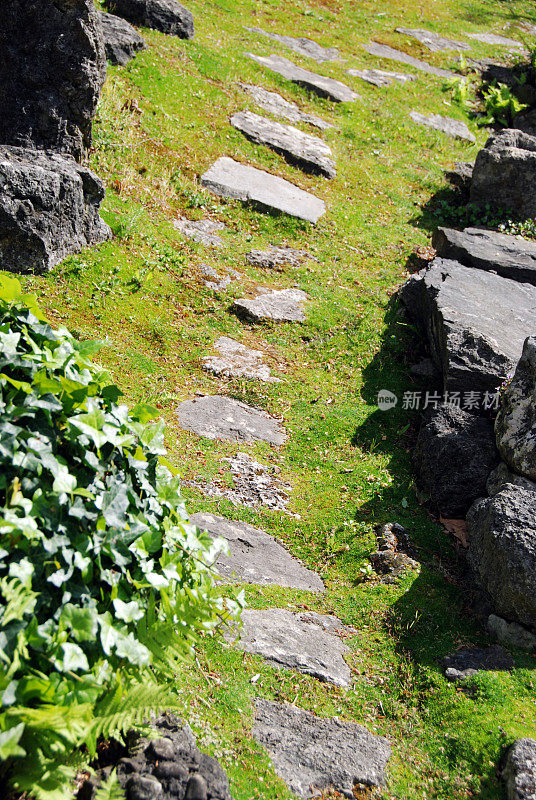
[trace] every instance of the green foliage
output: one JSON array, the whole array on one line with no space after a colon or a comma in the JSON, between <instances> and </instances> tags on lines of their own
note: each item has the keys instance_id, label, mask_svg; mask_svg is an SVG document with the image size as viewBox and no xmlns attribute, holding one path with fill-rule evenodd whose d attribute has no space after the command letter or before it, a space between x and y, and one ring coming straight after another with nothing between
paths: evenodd
<instances>
[{"instance_id":1,"label":"green foliage","mask_svg":"<svg viewBox=\"0 0 536 800\"><path fill-rule=\"evenodd\" d=\"M447 87L451 92L452 100L463 108L472 108L474 105L470 98L470 89L467 78L456 77L447 83Z\"/></svg>"},{"instance_id":2,"label":"green foliage","mask_svg":"<svg viewBox=\"0 0 536 800\"><path fill-rule=\"evenodd\" d=\"M119 783L116 771L114 769L109 777L97 790L95 800L123 800L124 796L124 793Z\"/></svg>"},{"instance_id":3,"label":"green foliage","mask_svg":"<svg viewBox=\"0 0 536 800\"><path fill-rule=\"evenodd\" d=\"M158 688L155 678L171 671L191 652L202 631L209 632L238 609L238 602L224 599L214 585L211 567L222 545L189 525L176 474L165 459L162 423L151 421L158 412L147 404L132 409L117 403L122 392L109 383L108 374L90 361L98 345L79 342L64 328L54 330L42 317L33 297L22 295L18 281L4 277L0 281L0 541L0 754L4 774L14 787L43 800L70 797L68 782L80 760L80 745L94 754L98 737L120 736L127 728L173 703L165 686Z\"/></svg>"},{"instance_id":4,"label":"green foliage","mask_svg":"<svg viewBox=\"0 0 536 800\"><path fill-rule=\"evenodd\" d=\"M490 85L483 92L486 113L485 117L479 120L480 125L499 124L505 126L509 126L512 122L516 114L528 107L526 104L521 103L513 93L509 87L499 82L497 85Z\"/></svg>"}]
</instances>

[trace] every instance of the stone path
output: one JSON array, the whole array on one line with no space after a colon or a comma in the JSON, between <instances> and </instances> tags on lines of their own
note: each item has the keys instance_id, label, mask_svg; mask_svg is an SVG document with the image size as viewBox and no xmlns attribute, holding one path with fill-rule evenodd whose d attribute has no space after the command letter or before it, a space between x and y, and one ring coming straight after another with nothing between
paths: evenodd
<instances>
[{"instance_id":1,"label":"stone path","mask_svg":"<svg viewBox=\"0 0 536 800\"><path fill-rule=\"evenodd\" d=\"M281 154L291 163L309 172L319 173L329 178L335 177L336 171L331 149L327 144L317 137L303 132L294 126L286 125L271 120L248 111L243 111L234 114L230 120L232 126L256 144L263 144Z\"/></svg>"},{"instance_id":2,"label":"stone path","mask_svg":"<svg viewBox=\"0 0 536 800\"><path fill-rule=\"evenodd\" d=\"M452 681L463 681L475 675L480 671L510 671L514 666L514 661L511 655L498 645L485 648L463 648L443 658L443 667L447 678Z\"/></svg>"},{"instance_id":3,"label":"stone path","mask_svg":"<svg viewBox=\"0 0 536 800\"><path fill-rule=\"evenodd\" d=\"M295 37L268 32L256 27L249 27L245 26L248 31L255 33L280 43L299 54L312 59L319 63L337 60L340 56L339 51L334 48L326 48L305 37Z\"/></svg>"},{"instance_id":4,"label":"stone path","mask_svg":"<svg viewBox=\"0 0 536 800\"><path fill-rule=\"evenodd\" d=\"M404 84L408 82L417 80L417 77L411 74L394 72L377 69L348 69L347 72L350 76L357 77L367 82L379 87L384 87L389 86L396 82Z\"/></svg>"},{"instance_id":5,"label":"stone path","mask_svg":"<svg viewBox=\"0 0 536 800\"><path fill-rule=\"evenodd\" d=\"M182 402L177 409L177 415L180 426L186 430L196 433L207 438L249 443L257 441L264 441L277 446L282 445L286 440L287 436L282 425L275 419L262 410L250 407L243 403L221 395L213 395L196 398Z\"/></svg>"},{"instance_id":6,"label":"stone path","mask_svg":"<svg viewBox=\"0 0 536 800\"><path fill-rule=\"evenodd\" d=\"M196 242L206 246L219 247L223 247L223 241L215 232L225 230L225 225L220 222L216 222L208 219L196 221L189 220L185 218L180 217L172 222L173 226L186 237Z\"/></svg>"},{"instance_id":7,"label":"stone path","mask_svg":"<svg viewBox=\"0 0 536 800\"><path fill-rule=\"evenodd\" d=\"M329 129L335 126L314 115L304 112L294 103L287 100L280 95L276 93L255 85L244 83L239 83L240 87L252 97L257 104L266 111L294 122L300 122L311 125L323 130Z\"/></svg>"},{"instance_id":8,"label":"stone path","mask_svg":"<svg viewBox=\"0 0 536 800\"><path fill-rule=\"evenodd\" d=\"M242 624L238 646L249 653L261 656L273 666L286 668L312 675L321 681L345 688L351 684L351 671L342 656L350 650L338 636L342 635L355 635L357 631L346 626L335 617L310 611L296 614L285 609L273 608L265 610L247 610L242 613Z\"/></svg>"},{"instance_id":9,"label":"stone path","mask_svg":"<svg viewBox=\"0 0 536 800\"><path fill-rule=\"evenodd\" d=\"M227 157L221 157L215 163L201 178L201 185L220 196L257 204L263 208L273 209L315 223L325 212L326 208L323 201L282 178L253 167L242 164Z\"/></svg>"},{"instance_id":10,"label":"stone path","mask_svg":"<svg viewBox=\"0 0 536 800\"><path fill-rule=\"evenodd\" d=\"M444 133L454 138L474 143L476 139L464 122L436 114L426 115L413 111L409 113L413 121L417 123Z\"/></svg>"},{"instance_id":11,"label":"stone path","mask_svg":"<svg viewBox=\"0 0 536 800\"><path fill-rule=\"evenodd\" d=\"M396 27L396 32L415 38L432 52L440 52L452 50L463 51L471 49L469 44L446 38L434 32L421 29L411 29L400 27Z\"/></svg>"},{"instance_id":12,"label":"stone path","mask_svg":"<svg viewBox=\"0 0 536 800\"><path fill-rule=\"evenodd\" d=\"M204 279L204 283L206 287L216 292L220 292L225 290L230 285L234 279L239 279L243 277L239 272L231 268L222 268L226 271L221 276L212 266L205 264L201 264L199 267Z\"/></svg>"},{"instance_id":13,"label":"stone path","mask_svg":"<svg viewBox=\"0 0 536 800\"><path fill-rule=\"evenodd\" d=\"M325 97L336 102L352 102L358 99L358 95L342 82L328 77L322 76L298 66L286 58L275 55L266 57L258 56L252 53L245 53L249 58L275 72L285 78L315 92L322 97Z\"/></svg>"},{"instance_id":14,"label":"stone path","mask_svg":"<svg viewBox=\"0 0 536 800\"><path fill-rule=\"evenodd\" d=\"M287 289L281 290L267 291L253 298L243 298L234 301L230 310L242 317L255 321L303 322L307 319L303 309L303 303L308 300L307 293L297 289Z\"/></svg>"},{"instance_id":15,"label":"stone path","mask_svg":"<svg viewBox=\"0 0 536 800\"><path fill-rule=\"evenodd\" d=\"M495 46L503 46L515 49L524 49L524 45L518 41L499 35L491 33L466 33L465 35L470 38L477 41Z\"/></svg>"},{"instance_id":16,"label":"stone path","mask_svg":"<svg viewBox=\"0 0 536 800\"><path fill-rule=\"evenodd\" d=\"M307 251L288 247L272 247L267 250L253 250L246 253L246 259L248 263L257 268L270 269L278 271L282 271L285 266L298 266L306 260L312 257Z\"/></svg>"},{"instance_id":17,"label":"stone path","mask_svg":"<svg viewBox=\"0 0 536 800\"><path fill-rule=\"evenodd\" d=\"M353 798L360 796L359 790L367 791L372 786L383 786L385 782L385 770L391 754L391 747L387 739L371 734L362 726L335 718L321 718L291 705L256 699L253 734L257 741L266 748L277 773L296 795L306 798L317 796L332 787L346 797Z\"/></svg>"},{"instance_id":18,"label":"stone path","mask_svg":"<svg viewBox=\"0 0 536 800\"><path fill-rule=\"evenodd\" d=\"M406 64L426 73L445 79L452 79L458 77L455 73L431 65L426 62L415 58L403 52L387 46L372 41L363 45L364 49L370 54L380 58L391 60Z\"/></svg>"},{"instance_id":19,"label":"stone path","mask_svg":"<svg viewBox=\"0 0 536 800\"><path fill-rule=\"evenodd\" d=\"M207 356L202 359L204 369L219 377L236 378L245 378L251 380L259 380L274 383L281 381L271 376L270 369L263 361L264 354L260 351L250 349L230 338L222 336L214 344L214 348L219 352L219 356Z\"/></svg>"},{"instance_id":20,"label":"stone path","mask_svg":"<svg viewBox=\"0 0 536 800\"><path fill-rule=\"evenodd\" d=\"M245 522L233 521L206 513L197 513L190 518L191 523L215 536L223 536L229 544L230 551L229 555L221 555L216 562L216 566L221 576L225 579L233 581L237 580L259 585L274 585L316 592L324 592L324 585L320 577L314 572L306 568L271 536L265 532Z\"/></svg>"}]
</instances>

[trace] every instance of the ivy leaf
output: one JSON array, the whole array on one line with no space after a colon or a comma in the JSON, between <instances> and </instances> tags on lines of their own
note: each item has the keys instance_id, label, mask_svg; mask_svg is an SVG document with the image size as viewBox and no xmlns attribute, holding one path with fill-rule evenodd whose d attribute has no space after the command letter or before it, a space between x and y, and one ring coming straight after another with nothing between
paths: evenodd
<instances>
[{"instance_id":1,"label":"ivy leaf","mask_svg":"<svg viewBox=\"0 0 536 800\"><path fill-rule=\"evenodd\" d=\"M65 643L60 647L63 654L63 659L56 658L54 662L57 667L63 671L69 671L73 672L77 670L81 670L85 671L89 669L88 659L80 646L72 643Z\"/></svg>"},{"instance_id":2,"label":"ivy leaf","mask_svg":"<svg viewBox=\"0 0 536 800\"><path fill-rule=\"evenodd\" d=\"M68 469L65 465L58 464L58 471L52 486L53 491L59 493L70 493L77 487L77 480L75 476L70 474Z\"/></svg>"},{"instance_id":3,"label":"ivy leaf","mask_svg":"<svg viewBox=\"0 0 536 800\"><path fill-rule=\"evenodd\" d=\"M25 723L19 723L19 724L7 730L0 732L0 761L4 762L11 758L25 756L26 752L23 748L18 745L25 728Z\"/></svg>"},{"instance_id":4,"label":"ivy leaf","mask_svg":"<svg viewBox=\"0 0 536 800\"><path fill-rule=\"evenodd\" d=\"M69 603L63 607L60 617L60 623L71 629L74 638L79 642L95 640L98 628L98 617L97 613L94 609L82 608Z\"/></svg>"},{"instance_id":5,"label":"ivy leaf","mask_svg":"<svg viewBox=\"0 0 536 800\"><path fill-rule=\"evenodd\" d=\"M144 616L144 612L140 607L138 603L134 600L128 603L124 602L117 597L113 602L116 617L121 620L128 623L140 620Z\"/></svg>"}]
</instances>

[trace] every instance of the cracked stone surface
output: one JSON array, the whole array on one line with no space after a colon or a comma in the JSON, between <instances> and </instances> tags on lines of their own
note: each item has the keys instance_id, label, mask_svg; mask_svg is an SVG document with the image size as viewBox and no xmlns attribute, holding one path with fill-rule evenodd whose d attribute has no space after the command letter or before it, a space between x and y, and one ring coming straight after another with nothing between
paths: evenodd
<instances>
[{"instance_id":1,"label":"cracked stone surface","mask_svg":"<svg viewBox=\"0 0 536 800\"><path fill-rule=\"evenodd\" d=\"M256 168L239 163L228 157L220 157L209 170L201 176L201 185L220 196L257 204L263 208L274 209L305 220L314 223L325 213L326 208L323 201L282 178Z\"/></svg>"},{"instance_id":2,"label":"cracked stone surface","mask_svg":"<svg viewBox=\"0 0 536 800\"><path fill-rule=\"evenodd\" d=\"M248 111L235 113L230 119L231 125L256 144L263 144L281 154L292 163L308 172L319 173L329 178L335 177L336 171L332 150L327 144L317 137L303 132L296 127L279 123Z\"/></svg>"},{"instance_id":3,"label":"cracked stone surface","mask_svg":"<svg viewBox=\"0 0 536 800\"><path fill-rule=\"evenodd\" d=\"M281 272L285 266L297 266L303 263L307 259L313 257L306 251L288 247L272 247L267 250L253 250L246 253L246 260L254 267L266 269L273 269Z\"/></svg>"},{"instance_id":4,"label":"cracked stone surface","mask_svg":"<svg viewBox=\"0 0 536 800\"><path fill-rule=\"evenodd\" d=\"M295 37L268 32L256 27L249 27L245 26L248 31L253 32L280 43L299 54L312 59L319 63L337 60L340 56L339 51L335 48L325 48L312 40L305 37Z\"/></svg>"},{"instance_id":5,"label":"cracked stone surface","mask_svg":"<svg viewBox=\"0 0 536 800\"><path fill-rule=\"evenodd\" d=\"M389 86L396 82L404 84L408 82L417 80L417 77L411 74L394 72L377 69L350 69L346 71L350 76L357 77L367 82L380 87L384 87Z\"/></svg>"},{"instance_id":6,"label":"cracked stone surface","mask_svg":"<svg viewBox=\"0 0 536 800\"><path fill-rule=\"evenodd\" d=\"M254 298L243 298L234 301L231 310L238 315L257 321L270 320L274 321L303 322L307 319L302 305L308 299L308 295L303 291L295 289L269 291Z\"/></svg>"},{"instance_id":7,"label":"cracked stone surface","mask_svg":"<svg viewBox=\"0 0 536 800\"><path fill-rule=\"evenodd\" d=\"M466 36L474 40L487 44L499 46L503 46L515 49L524 49L524 45L518 41L499 35L491 33L487 33L465 33Z\"/></svg>"},{"instance_id":8,"label":"cracked stone surface","mask_svg":"<svg viewBox=\"0 0 536 800\"><path fill-rule=\"evenodd\" d=\"M248 57L285 78L309 89L324 97L337 102L352 102L358 99L358 95L342 82L331 78L320 75L300 67L284 57L273 55L266 57L259 56L252 53L245 53Z\"/></svg>"},{"instance_id":9,"label":"cracked stone surface","mask_svg":"<svg viewBox=\"0 0 536 800\"><path fill-rule=\"evenodd\" d=\"M263 363L264 354L260 351L250 349L230 338L222 336L214 344L215 349L219 352L219 356L210 356L203 358L203 368L217 376L232 378L242 377L250 380L257 379L266 382L281 382L276 378L271 376L270 369L267 365Z\"/></svg>"},{"instance_id":10,"label":"cracked stone surface","mask_svg":"<svg viewBox=\"0 0 536 800\"><path fill-rule=\"evenodd\" d=\"M508 671L514 667L514 661L511 655L498 645L494 645L486 648L462 648L453 653L446 656L443 660L443 666L447 679L454 681L463 681L481 671Z\"/></svg>"},{"instance_id":11,"label":"cracked stone surface","mask_svg":"<svg viewBox=\"0 0 536 800\"><path fill-rule=\"evenodd\" d=\"M412 111L410 115L413 121L417 123L442 132L453 138L474 143L476 139L469 129L466 124L461 121L446 117L437 114L425 115L418 112Z\"/></svg>"},{"instance_id":12,"label":"cracked stone surface","mask_svg":"<svg viewBox=\"0 0 536 800\"><path fill-rule=\"evenodd\" d=\"M223 241L215 232L225 230L225 225L220 222L216 222L209 219L194 221L181 217L173 221L173 226L189 239L207 246L219 247L223 247Z\"/></svg>"},{"instance_id":13,"label":"cracked stone surface","mask_svg":"<svg viewBox=\"0 0 536 800\"><path fill-rule=\"evenodd\" d=\"M322 718L289 704L260 699L255 701L255 719L253 734L257 741L266 749L279 776L296 795L306 798L317 796L332 787L347 798L356 798L354 790L361 786L381 786L385 784L385 770L392 752L389 742L386 738L371 734L365 727L336 718Z\"/></svg>"},{"instance_id":14,"label":"cracked stone surface","mask_svg":"<svg viewBox=\"0 0 536 800\"><path fill-rule=\"evenodd\" d=\"M410 29L401 27L397 27L396 32L415 38L432 52L439 52L452 50L463 51L471 49L469 44L446 38L434 32L422 29Z\"/></svg>"},{"instance_id":15,"label":"cracked stone surface","mask_svg":"<svg viewBox=\"0 0 536 800\"><path fill-rule=\"evenodd\" d=\"M215 564L220 574L226 580L237 580L259 585L275 585L317 592L324 592L324 586L320 577L313 571L305 567L271 536L264 531L244 522L233 521L206 513L197 513L190 518L190 522L207 531L214 537L222 536L229 542L230 555L221 554Z\"/></svg>"},{"instance_id":16,"label":"cracked stone surface","mask_svg":"<svg viewBox=\"0 0 536 800\"><path fill-rule=\"evenodd\" d=\"M350 648L338 637L356 635L355 629L346 626L336 617L309 611L296 614L284 609L246 610L242 615L242 625L238 646L252 654L261 656L275 667L283 667L312 675L321 681L345 688L351 684L351 670L342 657Z\"/></svg>"},{"instance_id":17,"label":"cracked stone surface","mask_svg":"<svg viewBox=\"0 0 536 800\"><path fill-rule=\"evenodd\" d=\"M368 53L377 57L392 60L412 66L419 70L436 76L442 78L450 79L458 77L454 73L447 70L436 67L413 57L404 52L397 50L386 45L372 41L362 46Z\"/></svg>"},{"instance_id":18,"label":"cracked stone surface","mask_svg":"<svg viewBox=\"0 0 536 800\"><path fill-rule=\"evenodd\" d=\"M241 83L240 87L253 98L257 105L264 109L264 110L293 122L299 122L309 124L323 130L335 127L331 124L314 115L304 112L294 103L287 100L277 93L251 84Z\"/></svg>"},{"instance_id":19,"label":"cracked stone surface","mask_svg":"<svg viewBox=\"0 0 536 800\"><path fill-rule=\"evenodd\" d=\"M257 441L264 441L277 446L281 445L286 441L287 435L281 423L262 410L251 407L245 404L222 395L215 395L195 398L182 402L177 409L178 421L182 428L208 438L249 443Z\"/></svg>"}]
</instances>

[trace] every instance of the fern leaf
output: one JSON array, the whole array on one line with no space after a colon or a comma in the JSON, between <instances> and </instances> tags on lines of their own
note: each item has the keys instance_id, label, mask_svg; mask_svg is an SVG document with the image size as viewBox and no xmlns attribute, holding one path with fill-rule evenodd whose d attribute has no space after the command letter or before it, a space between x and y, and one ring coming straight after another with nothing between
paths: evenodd
<instances>
[{"instance_id":1,"label":"fern leaf","mask_svg":"<svg viewBox=\"0 0 536 800\"><path fill-rule=\"evenodd\" d=\"M108 779L100 785L96 792L95 800L124 800L124 792L119 782L116 771L117 770L113 770Z\"/></svg>"},{"instance_id":2,"label":"fern leaf","mask_svg":"<svg viewBox=\"0 0 536 800\"><path fill-rule=\"evenodd\" d=\"M158 715L167 710L182 710L168 688L151 682L133 684L125 694L114 693L100 701L95 709L95 719L93 725L93 735L97 738L102 737L106 739L113 738L120 739L131 727L138 727L148 722L153 715Z\"/></svg>"}]
</instances>

